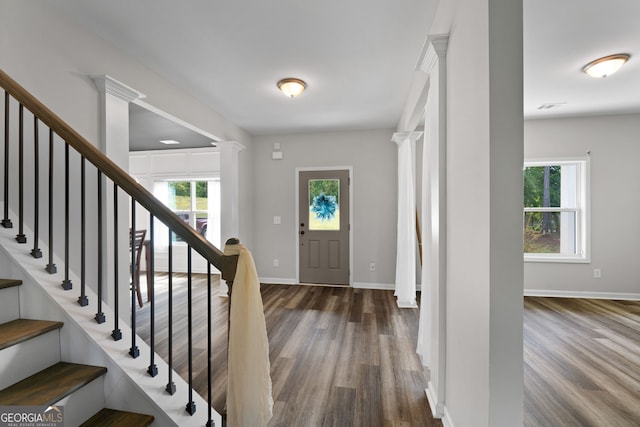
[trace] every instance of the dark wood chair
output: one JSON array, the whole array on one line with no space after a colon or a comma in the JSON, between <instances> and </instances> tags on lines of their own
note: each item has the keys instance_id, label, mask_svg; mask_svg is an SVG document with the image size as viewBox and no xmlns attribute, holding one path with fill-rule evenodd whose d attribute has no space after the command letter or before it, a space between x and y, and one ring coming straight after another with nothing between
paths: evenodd
<instances>
[{"instance_id":1,"label":"dark wood chair","mask_svg":"<svg viewBox=\"0 0 640 427\"><path fill-rule=\"evenodd\" d=\"M146 235L146 230L142 229L143 230L136 230L134 239L131 238L131 229L130 232L130 236L129 240L130 244L130 251L135 249L135 271L131 271L132 283L133 286L133 278L135 277L137 286L136 287L137 298L139 306L142 307L143 305L140 282L140 270L141 257L145 239Z\"/></svg>"}]
</instances>

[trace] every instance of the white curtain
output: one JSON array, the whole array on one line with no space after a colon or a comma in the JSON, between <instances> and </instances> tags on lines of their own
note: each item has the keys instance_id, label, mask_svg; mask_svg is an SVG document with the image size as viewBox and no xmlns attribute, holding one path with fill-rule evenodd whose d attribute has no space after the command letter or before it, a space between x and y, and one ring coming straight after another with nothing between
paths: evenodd
<instances>
[{"instance_id":1,"label":"white curtain","mask_svg":"<svg viewBox=\"0 0 640 427\"><path fill-rule=\"evenodd\" d=\"M421 276L421 285L420 308L418 338L416 351L420 358L423 366L430 366L430 330L431 326L430 317L431 312L430 301L431 296L430 270L436 266L427 265L428 255L432 248L428 245L431 241L429 234L432 227L431 220L431 166L429 161L431 155L429 142L426 135L423 142L422 161L422 204L421 229L422 233L421 240L423 243L423 254ZM430 129L426 123L424 129Z\"/></svg>"},{"instance_id":2,"label":"white curtain","mask_svg":"<svg viewBox=\"0 0 640 427\"><path fill-rule=\"evenodd\" d=\"M398 146L398 213L396 274L395 295L399 307L417 307L416 302L416 253L415 200L413 154L413 134L408 133L400 135L394 135L394 139Z\"/></svg>"}]
</instances>

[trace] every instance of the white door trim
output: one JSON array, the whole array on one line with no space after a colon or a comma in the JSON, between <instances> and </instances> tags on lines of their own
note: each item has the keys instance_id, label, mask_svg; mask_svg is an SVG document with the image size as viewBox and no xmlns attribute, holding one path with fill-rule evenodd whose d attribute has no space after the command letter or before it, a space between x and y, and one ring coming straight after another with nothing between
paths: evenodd
<instances>
[{"instance_id":1,"label":"white door trim","mask_svg":"<svg viewBox=\"0 0 640 427\"><path fill-rule=\"evenodd\" d=\"M335 170L347 170L350 182L349 201L349 273L349 286L353 287L353 230L351 226L353 223L353 214L354 210L353 197L353 172L353 166L329 166L325 167L295 167L295 214L294 231L295 239L294 243L296 250L296 271L295 280L296 284L300 284L300 243L299 226L300 222L299 211L299 173L306 171Z\"/></svg>"}]
</instances>

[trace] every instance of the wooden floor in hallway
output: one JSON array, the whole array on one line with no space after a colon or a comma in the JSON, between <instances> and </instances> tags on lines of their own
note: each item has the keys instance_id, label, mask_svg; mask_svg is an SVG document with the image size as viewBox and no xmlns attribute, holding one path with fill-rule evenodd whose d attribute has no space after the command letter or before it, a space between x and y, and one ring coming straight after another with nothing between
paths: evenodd
<instances>
[{"instance_id":1,"label":"wooden floor in hallway","mask_svg":"<svg viewBox=\"0 0 640 427\"><path fill-rule=\"evenodd\" d=\"M287 427L338 426L385 427L442 426L441 421L432 419L425 394L426 376L415 352L419 311L415 309L398 309L392 291L354 289L346 287L270 285L261 286L270 346L271 375L273 385L274 415L269 425ZM219 410L225 405L226 375L227 298L219 297L219 281L212 280L213 296L213 406ZM192 284L193 294L194 388L203 396L207 396L206 305L206 275L195 275ZM187 348L186 275L174 275L173 348ZM167 331L168 317L167 275L156 276L156 350L167 361L168 349ZM137 311L140 337L149 342L149 302ZM188 367L186 358L174 353L174 367L183 378L187 377Z\"/></svg>"}]
</instances>

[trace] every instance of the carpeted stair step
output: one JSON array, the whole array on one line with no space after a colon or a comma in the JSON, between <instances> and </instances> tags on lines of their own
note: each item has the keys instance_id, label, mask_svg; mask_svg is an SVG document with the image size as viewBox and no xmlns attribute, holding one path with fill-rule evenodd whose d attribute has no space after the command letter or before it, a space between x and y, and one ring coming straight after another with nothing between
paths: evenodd
<instances>
[{"instance_id":1,"label":"carpeted stair step","mask_svg":"<svg viewBox=\"0 0 640 427\"><path fill-rule=\"evenodd\" d=\"M17 319L1 324L0 325L0 350L12 346L54 330L59 329L63 326L63 322L26 319Z\"/></svg>"},{"instance_id":2,"label":"carpeted stair step","mask_svg":"<svg viewBox=\"0 0 640 427\"><path fill-rule=\"evenodd\" d=\"M39 372L0 391L0 406L23 406L52 405L67 396L106 373L107 369L102 367L69 363L65 362L59 362Z\"/></svg>"},{"instance_id":3,"label":"carpeted stair step","mask_svg":"<svg viewBox=\"0 0 640 427\"><path fill-rule=\"evenodd\" d=\"M104 408L80 426L81 427L117 427L121 426L134 427L148 427L154 420L154 416L136 413Z\"/></svg>"}]
</instances>

